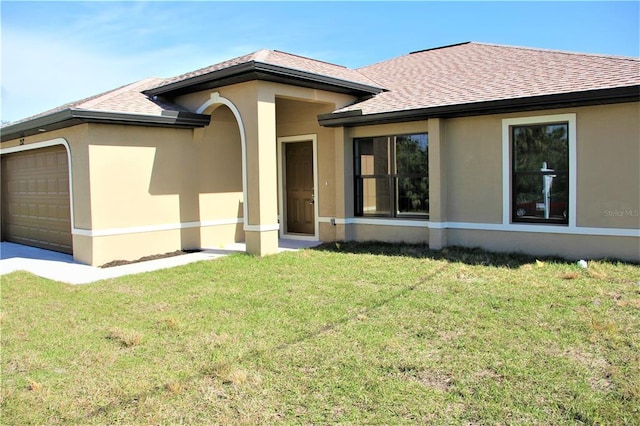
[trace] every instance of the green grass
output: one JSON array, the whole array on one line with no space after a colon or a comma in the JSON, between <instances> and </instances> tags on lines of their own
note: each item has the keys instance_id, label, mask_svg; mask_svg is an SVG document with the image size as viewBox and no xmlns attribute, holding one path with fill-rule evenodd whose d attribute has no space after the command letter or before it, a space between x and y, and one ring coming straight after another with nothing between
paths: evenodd
<instances>
[{"instance_id":1,"label":"green grass","mask_svg":"<svg viewBox=\"0 0 640 426\"><path fill-rule=\"evenodd\" d=\"M606 261L591 262L587 270L563 261L452 248L436 253L419 246L345 243L262 258L241 255L83 286L64 285L21 272L1 277L2 424L270 424L274 423L413 424L640 424L640 266Z\"/></svg>"}]
</instances>

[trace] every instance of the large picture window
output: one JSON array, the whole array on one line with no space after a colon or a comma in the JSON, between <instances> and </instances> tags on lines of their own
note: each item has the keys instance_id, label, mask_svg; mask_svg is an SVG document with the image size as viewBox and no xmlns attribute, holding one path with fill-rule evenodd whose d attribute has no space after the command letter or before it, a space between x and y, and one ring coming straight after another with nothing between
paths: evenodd
<instances>
[{"instance_id":1,"label":"large picture window","mask_svg":"<svg viewBox=\"0 0 640 426\"><path fill-rule=\"evenodd\" d=\"M511 222L548 223L568 224L569 210L569 123L563 122L546 124L514 125L510 127L511 151L512 162L511 167L512 174L511 179L512 196L511 205Z\"/></svg>"},{"instance_id":2,"label":"large picture window","mask_svg":"<svg viewBox=\"0 0 640 426\"><path fill-rule=\"evenodd\" d=\"M355 153L355 212L357 216L406 217L428 218L429 210L428 147L428 134L414 134L355 139L354 143Z\"/></svg>"}]
</instances>

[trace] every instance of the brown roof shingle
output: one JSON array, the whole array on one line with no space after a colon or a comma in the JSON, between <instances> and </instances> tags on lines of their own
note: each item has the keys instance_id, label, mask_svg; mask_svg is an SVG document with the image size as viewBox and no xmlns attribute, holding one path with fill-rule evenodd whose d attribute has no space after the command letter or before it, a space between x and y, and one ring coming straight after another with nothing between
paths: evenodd
<instances>
[{"instance_id":1,"label":"brown roof shingle","mask_svg":"<svg viewBox=\"0 0 640 426\"><path fill-rule=\"evenodd\" d=\"M254 62L268 64L348 82L387 90L334 112L335 113L359 111L366 115L433 108L604 89L640 86L640 60L636 58L588 54L486 44L473 42L416 52L357 69L353 69L275 50L262 50L168 79L149 78L88 98L68 104L10 124L11 126L70 109L161 116L164 111L188 112L183 108L163 99L146 95L145 91L183 82L189 86L189 79L194 79L239 65Z\"/></svg>"},{"instance_id":2,"label":"brown roof shingle","mask_svg":"<svg viewBox=\"0 0 640 426\"><path fill-rule=\"evenodd\" d=\"M175 77L169 78L156 85L153 89L185 81L194 78L199 77L239 65L254 62L280 66L291 69L351 82L377 87L376 83L356 70L341 66L276 50L271 50L263 49L258 51L190 72Z\"/></svg>"},{"instance_id":3,"label":"brown roof shingle","mask_svg":"<svg viewBox=\"0 0 640 426\"><path fill-rule=\"evenodd\" d=\"M363 115L509 99L513 99L592 90L634 86L640 84L640 60L633 58L587 54L476 43L466 43L412 53L358 69L360 73L377 82L388 90L369 99L346 107L335 112L361 110Z\"/></svg>"},{"instance_id":4,"label":"brown roof shingle","mask_svg":"<svg viewBox=\"0 0 640 426\"><path fill-rule=\"evenodd\" d=\"M138 114L160 116L163 110L178 111L185 111L187 110L176 105L165 103L159 100L154 100L141 92L157 85L165 79L151 77L93 96L66 104L9 124L13 125L18 124L46 116L69 109Z\"/></svg>"}]
</instances>

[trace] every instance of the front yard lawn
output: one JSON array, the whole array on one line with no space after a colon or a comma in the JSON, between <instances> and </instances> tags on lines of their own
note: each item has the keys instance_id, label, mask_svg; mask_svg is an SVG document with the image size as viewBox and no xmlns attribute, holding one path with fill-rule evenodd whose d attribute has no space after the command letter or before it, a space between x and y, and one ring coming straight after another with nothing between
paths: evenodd
<instances>
[{"instance_id":1,"label":"front yard lawn","mask_svg":"<svg viewBox=\"0 0 640 426\"><path fill-rule=\"evenodd\" d=\"M436 253L419 246L345 243L262 258L241 255L82 286L64 285L21 272L2 277L1 294L2 393L1 424L195 424L269 424L276 423L423 424L640 424L640 266L606 261L591 262L586 270L568 262L453 248Z\"/></svg>"}]
</instances>

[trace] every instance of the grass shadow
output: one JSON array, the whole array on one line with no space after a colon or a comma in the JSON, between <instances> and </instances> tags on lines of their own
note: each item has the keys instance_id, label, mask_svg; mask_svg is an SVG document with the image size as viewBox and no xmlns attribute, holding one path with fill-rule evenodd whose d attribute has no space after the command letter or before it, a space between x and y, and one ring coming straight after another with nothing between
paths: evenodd
<instances>
[{"instance_id":1,"label":"grass shadow","mask_svg":"<svg viewBox=\"0 0 640 426\"><path fill-rule=\"evenodd\" d=\"M425 244L389 243L372 241L370 242L338 242L326 243L310 249L321 251L341 253L368 254L397 257L409 257L421 259L444 260L453 263L462 263L470 265L477 265L512 268L518 268L526 264L534 263L538 260L557 263L571 264L575 263L557 256L534 256L522 253L514 252L509 253L488 251L480 248L471 248L456 246L447 247L441 250L432 250Z\"/></svg>"}]
</instances>

